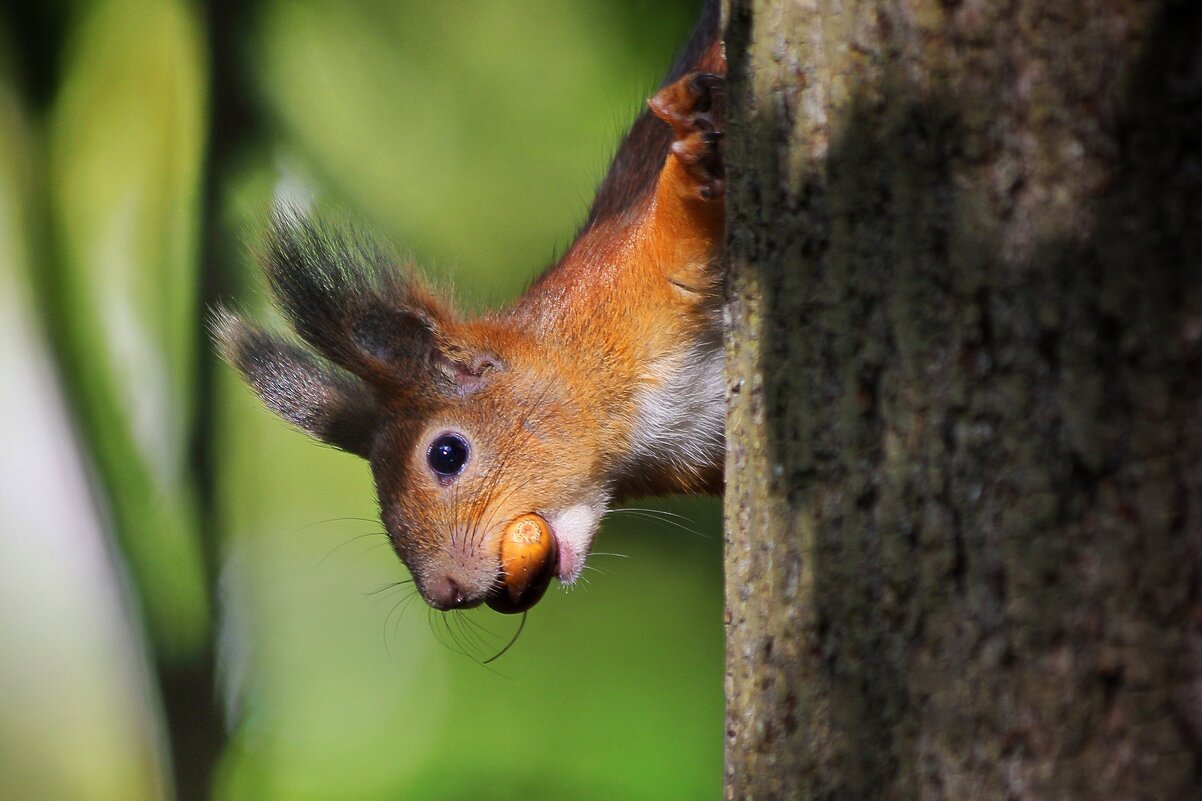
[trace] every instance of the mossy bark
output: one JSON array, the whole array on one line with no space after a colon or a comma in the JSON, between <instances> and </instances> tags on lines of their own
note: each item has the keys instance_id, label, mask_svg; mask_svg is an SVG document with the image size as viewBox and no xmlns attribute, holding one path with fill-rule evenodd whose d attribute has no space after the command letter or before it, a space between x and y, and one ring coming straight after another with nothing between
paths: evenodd
<instances>
[{"instance_id":1,"label":"mossy bark","mask_svg":"<svg viewBox=\"0 0 1202 801\"><path fill-rule=\"evenodd\" d=\"M730 306L727 489L727 799L1199 799L1202 788L1202 5L1190 2L1118 0L798 0L731 0L727 16Z\"/></svg>"}]
</instances>

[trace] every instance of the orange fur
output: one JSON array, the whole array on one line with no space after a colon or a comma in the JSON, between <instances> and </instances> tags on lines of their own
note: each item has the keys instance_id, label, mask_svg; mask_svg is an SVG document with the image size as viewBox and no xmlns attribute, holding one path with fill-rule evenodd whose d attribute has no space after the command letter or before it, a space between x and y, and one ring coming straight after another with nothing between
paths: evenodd
<instances>
[{"instance_id":1,"label":"orange fur","mask_svg":"<svg viewBox=\"0 0 1202 801\"><path fill-rule=\"evenodd\" d=\"M424 543L425 558L440 564L433 571L455 573L461 586L482 587L492 580L501 527L520 514L535 512L551 517L552 511L574 501L599 505L633 495L721 491L722 460L695 465L651 457L632 472L628 456L639 420L638 395L658 382L647 366L673 357L688 358L688 351L702 336L716 332L721 300L720 262L724 219L724 201L699 197L696 180L677 154L668 154L653 194L625 219L609 219L590 228L540 281L509 310L451 327L446 337L467 352L489 351L505 366L470 403L457 407L455 415L426 425L426 437L442 427L471 432L476 449L486 448L484 459L498 459L511 447L520 454L506 461L503 485L492 494L483 489L487 475L463 474L464 495L486 498L479 506L460 506L462 518L453 522L467 545L447 551L439 539ZM439 504L440 487L425 493L409 493L409 502L394 511L397 521L424 518ZM381 489L381 502L389 515L388 493ZM531 398L538 398L534 408L520 414ZM409 479L385 476L385 484ZM484 519L487 531L472 531ZM579 570L560 578L574 579Z\"/></svg>"},{"instance_id":2,"label":"orange fur","mask_svg":"<svg viewBox=\"0 0 1202 801\"><path fill-rule=\"evenodd\" d=\"M428 603L442 609L489 603L504 611L520 611L539 599L552 572L566 583L577 579L607 504L633 495L720 491L722 485L721 268L723 227L720 77L681 71L649 103L658 121L645 113L621 148L580 236L565 255L510 308L467 321L369 242L335 235L287 213L278 214L264 264L279 304L295 330L316 355L225 313L217 322L222 348L269 407L310 434L369 459L388 536ZM533 573L543 583L521 588L522 597L505 599L500 554L505 526L533 513L553 531L556 546ZM686 65L722 71L716 4L710 3L686 54ZM432 448L449 437L465 445L467 458L450 474L433 469Z\"/></svg>"}]
</instances>

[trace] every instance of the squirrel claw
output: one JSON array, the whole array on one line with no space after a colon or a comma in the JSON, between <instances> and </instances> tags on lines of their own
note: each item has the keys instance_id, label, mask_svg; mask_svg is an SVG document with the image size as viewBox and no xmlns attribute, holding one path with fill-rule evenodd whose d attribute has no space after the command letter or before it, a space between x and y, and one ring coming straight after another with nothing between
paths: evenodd
<instances>
[{"instance_id":1,"label":"squirrel claw","mask_svg":"<svg viewBox=\"0 0 1202 801\"><path fill-rule=\"evenodd\" d=\"M673 128L675 139L670 150L680 162L689 178L694 183L697 196L706 200L716 200L724 195L724 162L722 150L723 133L717 128L723 112L723 76L712 73L691 73L660 90L649 102L649 109Z\"/></svg>"}]
</instances>

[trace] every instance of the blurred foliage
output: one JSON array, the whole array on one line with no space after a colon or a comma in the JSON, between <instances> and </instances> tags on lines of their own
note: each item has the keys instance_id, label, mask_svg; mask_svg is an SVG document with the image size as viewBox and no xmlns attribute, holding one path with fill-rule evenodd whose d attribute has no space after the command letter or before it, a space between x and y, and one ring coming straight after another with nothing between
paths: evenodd
<instances>
[{"instance_id":1,"label":"blurred foliage","mask_svg":"<svg viewBox=\"0 0 1202 801\"><path fill-rule=\"evenodd\" d=\"M12 63L0 61L0 266L0 410L0 478L0 636L0 797L25 800L83 798L105 801L164 797L165 791L155 732L154 702L139 637L124 613L123 588L115 579L98 511L90 496L83 460L74 445L49 346L37 319L32 272L40 260L33 222L37 214L37 160L32 126L16 92ZM0 42L7 41L7 31L0 29Z\"/></svg>"},{"instance_id":2,"label":"blurred foliage","mask_svg":"<svg viewBox=\"0 0 1202 801\"><path fill-rule=\"evenodd\" d=\"M95 4L83 10L64 57L63 79L47 124L49 223L56 259L53 323L64 344L62 354L94 457L111 486L110 498L122 548L144 599L142 605L154 642L172 658L188 658L208 635L207 612L187 458L188 427L197 401L193 387L198 348L197 237L205 97L205 66L197 20L181 4L165 0L122 0Z\"/></svg>"},{"instance_id":3,"label":"blurred foliage","mask_svg":"<svg viewBox=\"0 0 1202 801\"><path fill-rule=\"evenodd\" d=\"M517 644L498 661L480 664L507 643L519 621L483 610L441 616L414 597L380 530L366 464L307 440L268 414L212 354L203 330L206 303L219 296L267 316L261 284L247 249L274 199L300 196L335 215L356 217L402 248L473 307L507 301L569 243L614 147L691 26L696 4L562 0L546 3L292 0L194 5L170 0L80 0L0 9L0 300L6 345L0 393L5 415L4 497L0 523L0 799L199 798L210 790L195 774L212 774L212 798L243 799L707 798L720 792L722 725L721 546L713 501L657 503L675 516L648 522L640 511L608 518L584 586L552 595L531 613ZM187 702L220 692L226 730L209 733ZM179 690L179 670L220 681ZM215 736L216 766L191 742ZM204 670L216 651L221 675Z\"/></svg>"}]
</instances>

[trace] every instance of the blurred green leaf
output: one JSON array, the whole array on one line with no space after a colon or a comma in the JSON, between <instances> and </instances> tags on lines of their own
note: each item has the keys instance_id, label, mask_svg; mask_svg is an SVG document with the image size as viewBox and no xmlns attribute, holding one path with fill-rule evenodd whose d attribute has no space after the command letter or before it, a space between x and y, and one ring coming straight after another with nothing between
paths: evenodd
<instances>
[{"instance_id":1,"label":"blurred green leaf","mask_svg":"<svg viewBox=\"0 0 1202 801\"><path fill-rule=\"evenodd\" d=\"M193 371L198 347L197 246L206 87L201 25L185 4L171 0L105 0L86 8L74 33L49 129L51 215L59 269L52 302L80 412L111 499L121 541L156 645L168 659L185 658L201 646L209 632L207 597L196 529L194 493L187 474L188 438L194 407Z\"/></svg>"},{"instance_id":2,"label":"blurred green leaf","mask_svg":"<svg viewBox=\"0 0 1202 801\"><path fill-rule=\"evenodd\" d=\"M0 797L23 801L151 801L169 796L160 751L156 698L148 675L139 622L133 621L104 525L93 499L44 332L36 315L31 282L40 255L35 232L40 224L38 148L5 64L0 63L0 339L5 343L0 352L0 472L5 490L0 498L0 634ZM0 43L8 40L0 20Z\"/></svg>"}]
</instances>

